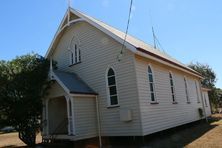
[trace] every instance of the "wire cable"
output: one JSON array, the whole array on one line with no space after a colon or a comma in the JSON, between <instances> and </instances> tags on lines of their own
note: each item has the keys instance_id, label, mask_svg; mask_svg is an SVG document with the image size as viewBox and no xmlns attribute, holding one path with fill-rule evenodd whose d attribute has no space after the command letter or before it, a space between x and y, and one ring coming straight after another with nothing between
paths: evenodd
<instances>
[{"instance_id":1,"label":"wire cable","mask_svg":"<svg viewBox=\"0 0 222 148\"><path fill-rule=\"evenodd\" d=\"M130 5L128 17L126 30L125 33L124 40L121 48L120 55L122 55L123 54L123 50L126 42L126 40L128 33L130 21L132 10L133 0L131 0Z\"/></svg>"}]
</instances>

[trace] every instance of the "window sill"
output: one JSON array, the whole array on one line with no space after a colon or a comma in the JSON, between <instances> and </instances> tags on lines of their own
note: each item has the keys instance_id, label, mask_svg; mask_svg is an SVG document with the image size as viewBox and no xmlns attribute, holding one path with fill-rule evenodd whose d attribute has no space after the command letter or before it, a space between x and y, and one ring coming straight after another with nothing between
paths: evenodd
<instances>
[{"instance_id":1,"label":"window sill","mask_svg":"<svg viewBox=\"0 0 222 148\"><path fill-rule=\"evenodd\" d=\"M187 104L191 104L191 102L187 102Z\"/></svg>"},{"instance_id":2,"label":"window sill","mask_svg":"<svg viewBox=\"0 0 222 148\"><path fill-rule=\"evenodd\" d=\"M110 108L117 108L121 106L119 105L111 105L106 107L109 109Z\"/></svg>"},{"instance_id":3,"label":"window sill","mask_svg":"<svg viewBox=\"0 0 222 148\"><path fill-rule=\"evenodd\" d=\"M71 67L73 66L81 63L81 61L70 65L68 66Z\"/></svg>"},{"instance_id":4,"label":"window sill","mask_svg":"<svg viewBox=\"0 0 222 148\"><path fill-rule=\"evenodd\" d=\"M160 104L158 102L152 102L150 103L151 105Z\"/></svg>"},{"instance_id":5,"label":"window sill","mask_svg":"<svg viewBox=\"0 0 222 148\"><path fill-rule=\"evenodd\" d=\"M178 104L178 102L172 102L172 104Z\"/></svg>"}]
</instances>

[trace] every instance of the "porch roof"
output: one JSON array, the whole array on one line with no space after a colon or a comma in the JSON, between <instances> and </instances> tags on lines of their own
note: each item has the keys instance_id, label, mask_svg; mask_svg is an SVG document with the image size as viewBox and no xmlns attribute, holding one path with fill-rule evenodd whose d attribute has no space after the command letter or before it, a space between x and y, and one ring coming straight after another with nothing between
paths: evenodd
<instances>
[{"instance_id":1,"label":"porch roof","mask_svg":"<svg viewBox=\"0 0 222 148\"><path fill-rule=\"evenodd\" d=\"M58 80L59 78L60 83L62 83L66 88L67 90L68 88L69 93L74 94L89 94L96 95L98 94L86 84L79 76L74 73L66 72L57 70L53 70L53 72L57 78Z\"/></svg>"}]
</instances>

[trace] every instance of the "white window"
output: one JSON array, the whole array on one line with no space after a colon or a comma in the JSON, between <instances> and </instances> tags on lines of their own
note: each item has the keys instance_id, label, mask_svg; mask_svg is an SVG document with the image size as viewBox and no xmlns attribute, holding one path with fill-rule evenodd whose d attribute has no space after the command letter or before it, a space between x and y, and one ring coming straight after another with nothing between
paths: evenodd
<instances>
[{"instance_id":1,"label":"white window","mask_svg":"<svg viewBox=\"0 0 222 148\"><path fill-rule=\"evenodd\" d=\"M81 57L80 44L78 38L75 36L74 36L71 41L70 46L70 65L76 64L81 62Z\"/></svg>"},{"instance_id":2,"label":"white window","mask_svg":"<svg viewBox=\"0 0 222 148\"><path fill-rule=\"evenodd\" d=\"M199 90L198 88L199 84L198 86L198 81L196 79L195 84L197 97L197 102L200 103L199 93L198 89Z\"/></svg>"},{"instance_id":3,"label":"white window","mask_svg":"<svg viewBox=\"0 0 222 148\"><path fill-rule=\"evenodd\" d=\"M169 72L170 85L171 93L172 101L175 102L176 102L176 97L175 99L176 95L175 97L175 91L173 78L171 73Z\"/></svg>"},{"instance_id":4,"label":"white window","mask_svg":"<svg viewBox=\"0 0 222 148\"><path fill-rule=\"evenodd\" d=\"M189 93L188 90L187 81L185 77L184 78L185 91L187 102L188 103L190 103Z\"/></svg>"},{"instance_id":5,"label":"white window","mask_svg":"<svg viewBox=\"0 0 222 148\"><path fill-rule=\"evenodd\" d=\"M154 80L153 76L153 72L150 66L148 66L148 74L149 86L150 90L151 102L156 102L155 91Z\"/></svg>"},{"instance_id":6,"label":"white window","mask_svg":"<svg viewBox=\"0 0 222 148\"><path fill-rule=\"evenodd\" d=\"M108 106L117 106L118 104L117 88L116 85L115 73L113 69L114 68L109 68L107 72L107 83L108 99Z\"/></svg>"},{"instance_id":7,"label":"white window","mask_svg":"<svg viewBox=\"0 0 222 148\"><path fill-rule=\"evenodd\" d=\"M206 96L205 92L203 95L204 97L205 106L208 107Z\"/></svg>"}]
</instances>

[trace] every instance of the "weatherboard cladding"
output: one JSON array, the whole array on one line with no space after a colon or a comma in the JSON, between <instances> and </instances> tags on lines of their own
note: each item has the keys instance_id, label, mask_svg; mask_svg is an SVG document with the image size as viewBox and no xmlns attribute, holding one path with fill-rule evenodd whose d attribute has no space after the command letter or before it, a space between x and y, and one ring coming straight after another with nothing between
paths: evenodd
<instances>
[{"instance_id":1,"label":"weatherboard cladding","mask_svg":"<svg viewBox=\"0 0 222 148\"><path fill-rule=\"evenodd\" d=\"M80 22L76 24L69 27L64 33L53 54L53 60L58 61L57 66L59 70L72 72L75 73L95 91L99 94L98 97L100 109L101 119L101 131L103 136L137 136L141 135L141 125L138 101L137 90L134 61L134 54L128 50L124 50L124 55L121 61L122 62L118 62L117 55L122 46L118 42L114 40L109 36L105 34L91 25L85 22ZM111 66L115 69L117 87L119 102L120 107L114 108L107 108L107 102L106 79L106 71L109 66ZM67 47L74 34L77 35L81 43L80 47L81 51L81 63L71 66L69 60L69 52L67 51ZM132 110L133 121L128 123L121 122L119 118L119 112L122 107L127 108Z\"/></svg>"},{"instance_id":2,"label":"weatherboard cladding","mask_svg":"<svg viewBox=\"0 0 222 148\"><path fill-rule=\"evenodd\" d=\"M136 48L137 50L138 51L143 52L150 55L154 57L162 60L169 63L184 69L190 72L200 76L200 74L182 63L179 61L173 58L167 54L159 50L154 48L150 45L149 45L138 39L130 35L127 35L126 40L126 42L130 44ZM79 13L86 18L100 26L105 29L109 32L112 33L123 40L124 40L125 36L125 33L113 27L108 25L105 23L87 15L82 13L82 12L77 11L78 13ZM76 11L72 9L72 12L75 13Z\"/></svg>"},{"instance_id":3,"label":"weatherboard cladding","mask_svg":"<svg viewBox=\"0 0 222 148\"><path fill-rule=\"evenodd\" d=\"M92 90L85 82L74 73L65 72L56 70L52 72L56 73L55 74L60 80L68 89L71 92L69 93L78 94L96 94L94 95L98 94Z\"/></svg>"},{"instance_id":4,"label":"weatherboard cladding","mask_svg":"<svg viewBox=\"0 0 222 148\"><path fill-rule=\"evenodd\" d=\"M58 61L58 69L71 72L75 73L100 95L98 97L99 102L101 119L101 126L102 136L137 136L146 135L150 133L155 132L171 127L199 119L197 108L202 106L195 103L196 99L191 89L190 91L191 98L191 104L187 104L186 101L184 89L183 76L187 74L190 89L195 88L194 83L190 82L197 78L196 76L188 75L187 71L183 72L171 67L144 58L136 55L128 50L124 50L124 55L121 61L117 61L117 56L121 48L121 44L108 35L91 24L81 21L67 28L63 33L52 55L53 60ZM120 107L114 108L107 108L106 70L109 66L113 67L116 73L117 88ZM81 56L82 62L78 64L70 66L68 46L74 33L77 36L81 42ZM156 89L158 105L151 105L149 102L149 89L147 85L147 66L150 62L152 65L156 81ZM170 98L170 91L168 73L169 69L174 73L176 98L179 104L173 105ZM132 111L133 120L127 123L121 122L119 118L119 111L123 108L131 109ZM156 55L160 54L164 54L164 58L171 59L168 61L173 61L170 57L140 41L132 38L131 45L133 41L138 42L140 48L150 48L149 50ZM86 119L85 116L80 115L78 121L83 120L78 124L82 126ZM89 111L88 107L93 105L92 104L84 108L86 116ZM113 28L113 32L121 34L121 32ZM83 127L82 132L87 132ZM80 102L83 106L86 103ZM86 134L85 137L92 137ZM83 138L80 134L78 138ZM67 83L71 82L66 79ZM83 100L75 100L79 102ZM128 36L129 41L130 36ZM183 65L184 67L189 68Z\"/></svg>"},{"instance_id":5,"label":"weatherboard cladding","mask_svg":"<svg viewBox=\"0 0 222 148\"><path fill-rule=\"evenodd\" d=\"M139 99L140 104L142 127L143 131L143 135L147 135L156 132L170 128L201 119L199 117L198 108L202 107L202 103L197 103L197 98L195 82L196 78L186 74L186 73L178 71L174 69L169 67L165 67L165 66L152 61L146 61L139 56L135 58L136 62L136 69ZM147 76L147 65L149 64L152 66L154 75L155 89L156 97L158 104L156 105L150 104L150 97L149 88ZM178 104L172 104L172 100L170 86L169 75L169 71L171 71L173 75L175 90L176 100ZM186 76L188 85L189 96L191 103L189 104L187 103L186 98L184 80L183 82L184 75ZM200 87L198 84L198 90Z\"/></svg>"},{"instance_id":6,"label":"weatherboard cladding","mask_svg":"<svg viewBox=\"0 0 222 148\"><path fill-rule=\"evenodd\" d=\"M176 66L201 77L201 75L195 71L179 61L173 58L167 54L157 49L155 49L150 45L147 44L140 40L129 35L128 34L126 38L126 42L125 46L127 44L134 48L134 53L141 52L150 55L163 61ZM95 27L113 38L117 39L122 44L125 37L125 33L119 30L100 21L81 12L70 8L70 13L75 15L87 22ZM49 54L53 49L51 45L48 51L47 50L46 56L49 57ZM68 14L69 12L67 11L66 15L63 20L64 21L66 21L68 16ZM64 26L60 26L60 28L58 29L60 29ZM53 45L54 43L50 44Z\"/></svg>"},{"instance_id":7,"label":"weatherboard cladding","mask_svg":"<svg viewBox=\"0 0 222 148\"><path fill-rule=\"evenodd\" d=\"M87 138L96 137L97 135L97 123L96 108L96 104L95 97L91 97L87 96L88 97L72 97L73 102L72 107L74 114L75 120L74 118L75 126L75 140L78 140Z\"/></svg>"}]
</instances>

